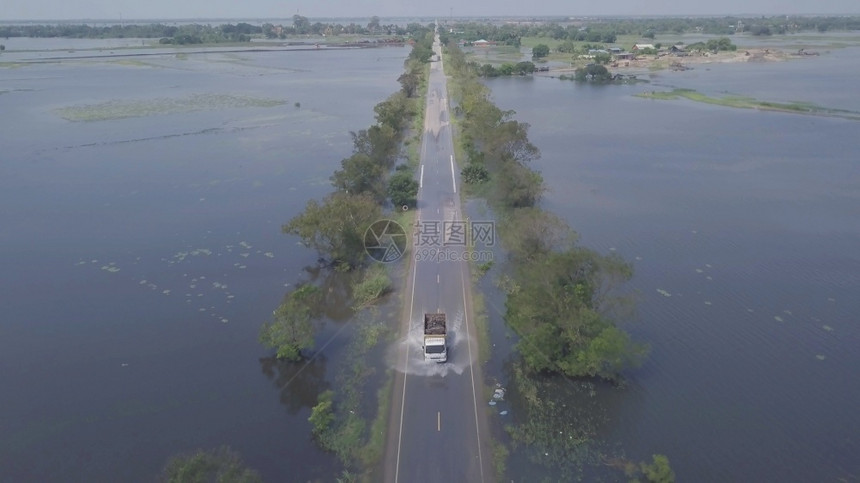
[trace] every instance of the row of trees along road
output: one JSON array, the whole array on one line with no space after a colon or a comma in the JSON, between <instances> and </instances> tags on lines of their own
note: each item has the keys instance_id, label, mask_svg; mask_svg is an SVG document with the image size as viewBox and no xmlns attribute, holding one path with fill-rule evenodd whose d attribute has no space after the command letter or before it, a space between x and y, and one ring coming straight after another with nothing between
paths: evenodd
<instances>
[{"instance_id":1,"label":"row of trees along road","mask_svg":"<svg viewBox=\"0 0 860 483\"><path fill-rule=\"evenodd\" d=\"M461 118L460 140L467 157L461 176L471 189L485 195L500 219L500 236L510 258L513 274L502 283L507 293L505 320L520 337L517 347L527 368L536 373L555 373L617 380L623 369L637 364L648 350L645 346L635 342L612 321L629 306L629 300L616 294L615 290L632 276L632 266L616 255L603 255L577 244L577 235L558 217L539 209L538 204L545 187L541 175L529 168L530 163L539 157L539 150L527 139L528 125L514 120L512 111L502 111L490 101L488 89L480 83L475 65L467 63L464 55L454 43L449 43L447 65L456 80L454 99L458 102L454 113Z\"/></svg>"},{"instance_id":2,"label":"row of trees along road","mask_svg":"<svg viewBox=\"0 0 860 483\"><path fill-rule=\"evenodd\" d=\"M406 62L405 72L399 79L402 89L374 108L377 123L367 129L352 134L354 148L352 155L341 161L341 166L330 178L334 191L322 200L310 200L304 211L282 226L283 233L298 236L303 244L316 250L328 268L344 272L357 272L359 281L369 262L364 247L364 234L370 225L383 217L383 212L390 207L414 206L418 189L412 168L407 165L395 166L400 156L401 145L411 123L419 108L417 96L432 52L433 33L425 27L416 38L416 44ZM260 342L277 350L277 357L288 360L300 360L304 352L315 345L313 321L319 314L315 307L325 304L324 295L313 285L299 284L297 288L286 295L271 321L264 324L260 334ZM377 297L388 290L388 284L378 284L379 274L370 270L367 282L377 289Z\"/></svg>"},{"instance_id":3,"label":"row of trees along road","mask_svg":"<svg viewBox=\"0 0 860 483\"><path fill-rule=\"evenodd\" d=\"M511 384L523 401L517 423L505 426L515 446L524 445L541 452L540 461L559 470L560 480L582 478L581 467L587 461L605 468L610 460L595 438L596 428L593 421L569 409L560 414L565 403L538 381L547 381L540 375L560 375L617 381L625 368L637 365L647 353L647 346L634 341L613 322L629 305L630 300L616 294L615 290L632 276L632 266L616 255L605 256L577 244L577 235L560 218L539 208L538 204L545 189L542 177L528 166L541 154L527 138L528 126L513 119L513 111L501 111L489 99L489 90L479 82L476 65L467 63L463 54L454 43L448 43L448 67L454 78L455 113L459 118L459 140L467 156L461 175L470 193L485 196L495 212L501 240L509 257L508 276L502 276L497 283L507 292L505 321L520 336L516 347L522 359L513 365ZM631 481L670 483L676 479L666 456L655 454L653 463L622 460L621 468ZM508 454L506 447L497 454Z\"/></svg>"}]
</instances>

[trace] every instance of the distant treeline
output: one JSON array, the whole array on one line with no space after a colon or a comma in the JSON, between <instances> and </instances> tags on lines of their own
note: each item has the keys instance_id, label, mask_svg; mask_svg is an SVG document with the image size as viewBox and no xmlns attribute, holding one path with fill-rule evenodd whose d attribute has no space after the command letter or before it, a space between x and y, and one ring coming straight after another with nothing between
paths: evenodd
<instances>
[{"instance_id":1,"label":"distant treeline","mask_svg":"<svg viewBox=\"0 0 860 483\"><path fill-rule=\"evenodd\" d=\"M635 35L646 38L653 38L657 35L668 34L698 33L720 35L731 35L742 31L758 35L783 34L805 31L837 31L860 30L860 16L825 17L775 16L771 17L670 18L626 19L599 19L579 21L496 25L485 23L454 23L451 27L454 32L452 36L468 41L483 39L503 44L519 46L521 37L542 37L562 40L613 43L618 35Z\"/></svg>"},{"instance_id":2,"label":"distant treeline","mask_svg":"<svg viewBox=\"0 0 860 483\"><path fill-rule=\"evenodd\" d=\"M312 35L316 36L331 35L379 35L420 37L421 32L426 31L427 27L416 23L408 24L405 28L394 24L382 26L378 17L372 17L366 26L353 23L346 25L329 23L311 22L308 18L294 14L292 25L276 25L269 23L257 26L246 23L224 24L217 26L198 24L174 26L159 23L151 24L133 24L98 26L65 24L49 25L22 25L0 26L0 38L21 37L52 38L56 37L69 38L161 38L163 43L187 44L192 43L247 42L254 36L283 39L293 36Z\"/></svg>"},{"instance_id":3,"label":"distant treeline","mask_svg":"<svg viewBox=\"0 0 860 483\"><path fill-rule=\"evenodd\" d=\"M312 22L306 17L299 15L294 15L292 25L277 25L266 23L262 25L263 34L268 38L285 38L300 35L313 35L317 36L328 35L374 35L407 36L420 40L427 27L417 23L410 23L405 27L394 24L384 25L380 23L380 18L376 16L371 17L366 25L357 24L353 22L348 24Z\"/></svg>"},{"instance_id":4,"label":"distant treeline","mask_svg":"<svg viewBox=\"0 0 860 483\"><path fill-rule=\"evenodd\" d=\"M215 26L196 24L177 26L172 26L161 24L134 24L103 26L99 27L84 24L6 26L0 27L0 37L24 37L51 38L55 37L70 38L160 38L162 43L193 44L197 43L242 42L250 41L252 35L258 35L262 33L262 27L244 23Z\"/></svg>"}]
</instances>

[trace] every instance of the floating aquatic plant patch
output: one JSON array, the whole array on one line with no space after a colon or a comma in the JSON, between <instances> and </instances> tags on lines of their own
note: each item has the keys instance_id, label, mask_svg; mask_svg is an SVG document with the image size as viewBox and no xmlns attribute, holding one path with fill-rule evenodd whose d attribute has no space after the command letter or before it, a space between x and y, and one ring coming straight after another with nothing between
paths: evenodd
<instances>
[{"instance_id":1,"label":"floating aquatic plant patch","mask_svg":"<svg viewBox=\"0 0 860 483\"><path fill-rule=\"evenodd\" d=\"M191 112L205 110L215 110L243 108L274 107L285 104L287 100L209 93L211 94L194 94L186 97L174 98L160 98L141 100L113 100L101 103L71 106L56 109L55 113L64 119L71 121L100 121L149 116Z\"/></svg>"},{"instance_id":2,"label":"floating aquatic plant patch","mask_svg":"<svg viewBox=\"0 0 860 483\"><path fill-rule=\"evenodd\" d=\"M828 108L805 102L793 102L787 103L763 101L748 97L740 96L711 97L690 89L677 88L671 91L655 91L636 94L637 97L649 99L668 100L685 99L697 102L737 108L762 110L824 116L837 117L854 120L860 120L860 112L842 109Z\"/></svg>"}]
</instances>

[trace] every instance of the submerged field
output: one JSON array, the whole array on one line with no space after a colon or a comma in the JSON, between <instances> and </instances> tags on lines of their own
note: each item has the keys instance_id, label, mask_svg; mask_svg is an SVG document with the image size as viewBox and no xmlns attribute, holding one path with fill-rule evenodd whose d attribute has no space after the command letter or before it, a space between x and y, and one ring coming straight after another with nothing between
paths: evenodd
<instances>
[{"instance_id":1,"label":"submerged field","mask_svg":"<svg viewBox=\"0 0 860 483\"><path fill-rule=\"evenodd\" d=\"M765 101L743 96L711 97L691 89L677 88L671 91L665 92L654 91L637 94L637 97L648 99L669 100L685 99L697 102L735 108L767 110L772 111L824 116L838 117L855 120L860 120L860 112L824 107L806 102L795 102L789 103Z\"/></svg>"},{"instance_id":2,"label":"submerged field","mask_svg":"<svg viewBox=\"0 0 860 483\"><path fill-rule=\"evenodd\" d=\"M258 331L295 281L317 277L316 256L279 230L311 198L320 198L330 190L329 175L352 150L350 131L366 128L373 120L373 107L396 90L408 48L248 53L190 52L123 57L106 49L103 58L43 60L49 57L80 55L29 48L19 39L17 52L5 52L0 59L22 67L0 70L0 100L4 114L14 119L0 133L5 156L0 171L4 256L0 264L3 322L0 326L0 365L18 369L0 372L0 385L16 389L1 392L0 481L67 481L70 474L81 480L153 481L172 454L228 445L267 480L279 481L285 474L302 481L325 479L340 471L335 457L319 450L310 438L308 418L319 393L331 387L348 354L352 328L341 330L350 307L331 305L321 329L319 354L308 368L277 362L257 341Z\"/></svg>"},{"instance_id":3,"label":"submerged field","mask_svg":"<svg viewBox=\"0 0 860 483\"><path fill-rule=\"evenodd\" d=\"M257 108L274 107L286 104L286 100L224 94L208 93L204 94L193 94L180 98L158 98L143 100L115 100L94 104L70 106L56 109L56 113L64 119L71 121L102 121L123 119L127 118L182 113L209 110L218 110L240 108Z\"/></svg>"},{"instance_id":4,"label":"submerged field","mask_svg":"<svg viewBox=\"0 0 860 483\"><path fill-rule=\"evenodd\" d=\"M634 276L627 288L637 292L637 312L623 327L653 349L642 368L629 371L624 386L598 384L581 396L601 409L581 416L583 423L573 427L591 429L579 451L560 453L520 445L511 454L508 468L511 479L566 479L559 475L588 463L597 450L611 458L594 463L599 468L666 454L680 481L794 481L849 480L860 473L853 430L860 422L855 408L860 402L858 386L845 384L860 361L854 346L860 330L855 316L860 309L852 294L860 289L860 261L855 247L860 245L855 213L858 200L856 116L860 109L852 82L859 74L860 49L848 48L793 62L712 64L685 71L661 71L648 74L650 84L587 85L546 78L495 78L486 81L499 108L516 110L516 119L530 124L529 139L541 149L542 159L533 162L548 184L543 207L565 219L580 235L582 243L603 253L617 253L634 264ZM553 449L546 427L568 432L569 418L536 414L526 427L540 431L527 437ZM546 401L568 401L572 381L556 380L541 386ZM490 375L508 387L513 379L507 359L491 362ZM510 404L499 423L524 416L513 385ZM490 318L503 325L504 301L496 300ZM680 99L675 102L649 102L648 97ZM587 469L579 478L591 480Z\"/></svg>"}]
</instances>

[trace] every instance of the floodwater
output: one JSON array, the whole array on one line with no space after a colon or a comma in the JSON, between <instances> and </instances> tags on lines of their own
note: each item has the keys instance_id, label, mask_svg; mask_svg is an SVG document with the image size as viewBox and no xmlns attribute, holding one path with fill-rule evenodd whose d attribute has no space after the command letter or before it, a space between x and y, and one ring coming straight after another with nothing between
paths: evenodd
<instances>
[{"instance_id":1,"label":"floodwater","mask_svg":"<svg viewBox=\"0 0 860 483\"><path fill-rule=\"evenodd\" d=\"M461 375L475 361L469 358L468 344L470 340L463 325L464 321L463 313L461 311L450 316L448 324L449 329L446 341L449 353L449 359L443 364L425 360L423 348L423 319L417 319L410 321L410 329L407 335L398 339L387 348L385 359L388 367L403 373L425 377L436 376L444 377L449 374Z\"/></svg>"},{"instance_id":2,"label":"floodwater","mask_svg":"<svg viewBox=\"0 0 860 483\"><path fill-rule=\"evenodd\" d=\"M680 481L854 481L860 474L860 386L856 374L860 363L860 181L860 123L849 120L729 108L682 101L657 101L632 97L635 92L689 88L714 95L727 92L776 101L807 101L835 108L860 109L855 82L860 72L860 49L850 48L792 62L699 66L688 72L654 72L649 85L591 86L547 78L490 79L487 83L499 108L517 110L517 119L531 124L530 139L543 151L535 165L548 183L544 207L564 218L581 234L581 243L605 253L616 251L636 266L629 288L637 293L638 311L625 326L636 339L651 344L651 354L641 369L630 371L623 389L605 387L597 393L610 418L599 437L620 445L624 454L634 461L648 460L653 453L666 453ZM514 454L510 477L526 481L535 469Z\"/></svg>"},{"instance_id":3,"label":"floodwater","mask_svg":"<svg viewBox=\"0 0 860 483\"><path fill-rule=\"evenodd\" d=\"M318 393L330 385L332 363L346 342L339 336L306 368L276 363L257 341L258 330L293 282L314 277L315 254L280 233L280 225L302 210L309 198L320 198L330 191L328 178L353 148L348 131L363 129L373 123L373 106L398 89L407 47L357 50L197 54L67 60L20 66L0 65L0 109L3 113L0 162L0 314L0 481L152 481L169 457L180 452L229 445L268 480L328 480L339 464L312 444L307 418ZM320 340L333 333L348 309L327 306L330 323ZM45 57L46 53L6 52L0 61L14 63ZM70 113L93 121L70 121L60 116ZM21 41L15 48L41 48Z\"/></svg>"}]
</instances>

